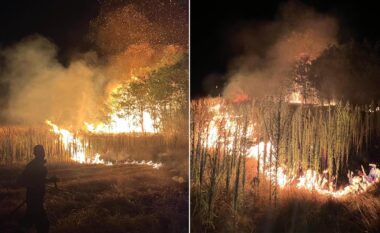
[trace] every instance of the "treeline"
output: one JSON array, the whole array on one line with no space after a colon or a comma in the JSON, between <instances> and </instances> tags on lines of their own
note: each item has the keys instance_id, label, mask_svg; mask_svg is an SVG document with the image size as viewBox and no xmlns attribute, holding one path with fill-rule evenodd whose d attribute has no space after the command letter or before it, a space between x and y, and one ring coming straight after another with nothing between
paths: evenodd
<instances>
[{"instance_id":1,"label":"treeline","mask_svg":"<svg viewBox=\"0 0 380 233\"><path fill-rule=\"evenodd\" d=\"M177 58L177 62L172 65L166 66L152 72L145 77L136 77L120 86L120 87L113 95L112 110L119 113L120 116L134 116L144 132L144 112L149 113L153 120L155 129L160 132L164 132L170 135L183 135L186 142L187 138L188 112L188 55L183 55Z\"/></svg>"},{"instance_id":2,"label":"treeline","mask_svg":"<svg viewBox=\"0 0 380 233\"><path fill-rule=\"evenodd\" d=\"M372 102L370 101L380 99L378 88L380 84L378 77L380 70L380 42L374 45L367 42L356 42L352 41L341 45L334 45L325 50L316 60L312 61L310 65L302 66L307 68L305 76L316 89L321 99L342 99L351 103L358 104L364 104Z\"/></svg>"},{"instance_id":3,"label":"treeline","mask_svg":"<svg viewBox=\"0 0 380 233\"><path fill-rule=\"evenodd\" d=\"M219 205L228 205L232 212L230 216L235 216L244 200L248 188L254 187L258 193L264 189L270 203L276 204L278 197L277 171L280 167L286 169L286 173L294 175L305 171L310 168L321 172L327 169L330 177L334 176L338 178L347 172L350 159L362 156L362 152L371 144L371 140L378 140L380 136L380 116L379 105L355 106L348 103L339 103L334 106L300 105L290 104L275 98L270 98L240 103L229 103L221 98L209 99L192 100L191 107L191 171L193 215L197 217L206 225L212 226ZM251 149L260 142L269 143L261 154L257 146L257 163L255 171L247 171L247 157L252 153ZM259 184L264 178L264 172L271 171L271 176L266 188ZM256 174L254 180L248 180L247 176L248 172Z\"/></svg>"}]
</instances>

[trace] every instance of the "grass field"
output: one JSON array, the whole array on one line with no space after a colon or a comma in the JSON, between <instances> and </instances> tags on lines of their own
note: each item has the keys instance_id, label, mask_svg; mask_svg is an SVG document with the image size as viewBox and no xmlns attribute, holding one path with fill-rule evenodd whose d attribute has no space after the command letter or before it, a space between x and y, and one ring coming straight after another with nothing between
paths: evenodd
<instances>
[{"instance_id":1,"label":"grass field","mask_svg":"<svg viewBox=\"0 0 380 233\"><path fill-rule=\"evenodd\" d=\"M177 163L166 163L158 170L148 166L126 165L105 166L101 165L82 165L74 163L64 164L54 164L48 165L49 175L57 175L61 180L58 184L59 191L50 186L47 192L45 204L51 225L50 232L60 233L67 232L108 232L112 233L125 232L188 232L188 197L187 162L183 161L179 164L177 159ZM23 215L25 211L25 205L10 218L9 213L25 198L25 190L15 185L15 179L22 169L21 165L9 167L0 167L0 233L14 232L17 222ZM184 182L178 182L178 179L172 179L176 177L184 177Z\"/></svg>"},{"instance_id":2,"label":"grass field","mask_svg":"<svg viewBox=\"0 0 380 233\"><path fill-rule=\"evenodd\" d=\"M351 195L341 198L336 198L319 194L308 190L299 189L294 186L288 186L279 190L277 206L271 205L268 198L269 181L262 177L260 187L256 189L250 184L245 187L245 191L242 195L241 201L236 212L231 208L232 196L224 192L216 198L214 203L215 209L213 225L205 221L199 213L192 213L191 218L191 232L196 233L229 233L233 232L246 233L376 233L380 232L380 185L379 183L369 188L366 192L356 195ZM247 163L247 180L251 180L253 176L253 159ZM195 191L191 192L192 200L192 210L200 211L196 207L196 196ZM197 190L194 186L192 190Z\"/></svg>"}]
</instances>

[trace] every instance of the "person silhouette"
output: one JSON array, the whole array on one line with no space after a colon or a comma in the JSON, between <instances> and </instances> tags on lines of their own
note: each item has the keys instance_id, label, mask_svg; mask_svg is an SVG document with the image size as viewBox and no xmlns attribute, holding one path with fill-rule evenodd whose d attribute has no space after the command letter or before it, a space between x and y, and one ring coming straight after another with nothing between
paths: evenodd
<instances>
[{"instance_id":1,"label":"person silhouette","mask_svg":"<svg viewBox=\"0 0 380 233\"><path fill-rule=\"evenodd\" d=\"M28 229L35 226L38 233L45 233L49 232L49 221L44 207L45 189L45 184L48 182L56 182L58 178L54 177L47 179L47 169L45 165L46 162L45 157L45 151L43 145L36 145L33 149L34 159L28 163L19 178L19 183L26 187L26 203L27 207L25 216L20 223L21 227Z\"/></svg>"}]
</instances>

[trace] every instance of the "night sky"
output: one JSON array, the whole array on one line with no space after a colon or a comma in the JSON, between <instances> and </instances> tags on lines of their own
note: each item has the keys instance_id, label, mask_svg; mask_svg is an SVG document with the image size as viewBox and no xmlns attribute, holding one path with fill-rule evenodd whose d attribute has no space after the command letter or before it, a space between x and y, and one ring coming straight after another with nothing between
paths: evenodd
<instances>
[{"instance_id":1,"label":"night sky","mask_svg":"<svg viewBox=\"0 0 380 233\"><path fill-rule=\"evenodd\" d=\"M98 14L100 6L97 0L67 0L63 1L49 0L43 1L39 0L27 1L13 0L15 1L2 1L0 5L0 47L6 47L30 35L39 34L46 37L59 47L59 58L65 60L73 51L86 51L90 45L89 39L87 37L89 23L91 19L95 18Z\"/></svg>"},{"instance_id":2,"label":"night sky","mask_svg":"<svg viewBox=\"0 0 380 233\"><path fill-rule=\"evenodd\" d=\"M192 98L206 96L209 94L204 85L204 80L207 76L211 75L215 76L212 86L219 86L218 90L213 90L213 95L217 95L222 88L226 80L222 78L226 71L230 60L241 52L232 47L230 42L235 28L239 23L250 22L267 21L274 20L278 11L279 6L288 1L236 1L220 1L216 4L210 2L208 6L205 1L191 1L191 94ZM380 40L380 30L378 24L380 20L380 14L377 6L376 1L347 1L310 0L301 2L312 7L318 12L334 16L338 20L339 28L339 42L344 42L352 39L358 41L366 40L372 43Z\"/></svg>"},{"instance_id":3,"label":"night sky","mask_svg":"<svg viewBox=\"0 0 380 233\"><path fill-rule=\"evenodd\" d=\"M48 39L56 45L58 49L58 55L57 59L64 65L68 65L70 57L75 53L87 51L92 46L88 37L89 25L90 20L96 17L100 9L99 1L91 0L71 0L59 1L53 0L39 1L41 0L25 1L16 0L12 1L1 1L0 6L0 50L18 43L26 37L38 34ZM4 82L4 80L0 80L0 108L4 108L8 105L9 89L9 82ZM4 61L2 56L0 59L0 72L3 72ZM0 122L4 121L3 117L1 114Z\"/></svg>"},{"instance_id":4,"label":"night sky","mask_svg":"<svg viewBox=\"0 0 380 233\"><path fill-rule=\"evenodd\" d=\"M208 94L203 85L203 79L213 73L218 77L214 84L222 87L225 81L221 77L225 74L229 61L240 52L231 48L231 33L236 25L242 22L266 21L274 19L278 11L279 5L287 1L234 1L223 2L191 1L191 93L192 97L204 96ZM100 6L99 1L93 0L71 0L59 1L55 0L37 1L14 1L2 1L0 8L0 48L8 46L30 35L38 33L48 38L59 47L59 59L65 62L65 58L70 57L71 53L88 50L91 45L87 37L89 21L97 16ZM338 20L340 28L339 36L342 41L353 39L361 41L365 39L371 42L380 41L380 30L377 24L380 20L380 15L375 1L351 1L307 0L302 2L313 7L319 12L325 13L335 16Z\"/></svg>"}]
</instances>

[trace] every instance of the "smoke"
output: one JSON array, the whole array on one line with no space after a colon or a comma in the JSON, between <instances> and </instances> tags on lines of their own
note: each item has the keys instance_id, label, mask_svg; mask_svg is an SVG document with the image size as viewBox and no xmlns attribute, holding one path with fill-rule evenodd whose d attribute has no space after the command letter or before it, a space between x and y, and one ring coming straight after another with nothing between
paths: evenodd
<instances>
[{"instance_id":1,"label":"smoke","mask_svg":"<svg viewBox=\"0 0 380 233\"><path fill-rule=\"evenodd\" d=\"M1 113L8 123L27 124L43 124L47 119L64 126L81 127L85 121L92 122L105 118L104 110L111 91L118 84L127 82L134 76L144 77L153 71L167 65L173 64L179 56L186 52L186 46L179 40L175 41L172 37L164 41L158 41L159 37L172 31L165 31L165 26L160 26L159 21L154 22L140 9L130 4L122 4L99 14L99 16L91 22L89 35L93 40L93 49L85 53L79 54L69 60L66 65L61 64L57 58L58 50L54 43L40 35L32 35L0 51L0 57L3 62L0 79L9 86L8 102L6 107ZM180 18L183 11L178 12L173 11Z\"/></svg>"},{"instance_id":2,"label":"smoke","mask_svg":"<svg viewBox=\"0 0 380 233\"><path fill-rule=\"evenodd\" d=\"M96 106L99 99L99 90L96 86L94 80L101 80L100 72L96 68L92 67L84 60L79 60L73 61L66 67L59 63L57 59L57 49L53 43L41 36L36 35L27 38L15 45L3 51L1 55L5 58L5 69L2 74L2 79L8 81L10 86L9 104L6 115L15 122L30 123L41 123L48 119L64 122L72 122L73 124L82 121L92 114L96 112Z\"/></svg>"},{"instance_id":3,"label":"smoke","mask_svg":"<svg viewBox=\"0 0 380 233\"><path fill-rule=\"evenodd\" d=\"M243 54L232 61L227 75L229 81L224 90L224 95L228 98L234 98L240 95L247 95L253 97L257 97L277 94L283 91L292 69L296 61L302 57L307 56L313 60L319 57L324 50L336 43L337 29L337 24L335 19L329 16L320 14L308 7L294 2L290 2L281 7L276 20L272 22L250 24L242 26L242 30L236 35L234 43L240 45L244 50Z\"/></svg>"}]
</instances>

